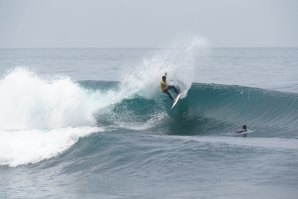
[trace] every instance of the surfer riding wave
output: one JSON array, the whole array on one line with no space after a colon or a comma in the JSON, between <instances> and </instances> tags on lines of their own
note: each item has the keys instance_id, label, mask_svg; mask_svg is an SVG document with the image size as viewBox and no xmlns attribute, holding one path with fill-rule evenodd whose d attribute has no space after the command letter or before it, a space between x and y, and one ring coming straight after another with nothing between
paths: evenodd
<instances>
[{"instance_id":1,"label":"surfer riding wave","mask_svg":"<svg viewBox=\"0 0 298 199\"><path fill-rule=\"evenodd\" d=\"M161 91L168 95L173 102L174 100L174 99L169 91L169 90L173 89L178 96L179 93L176 87L172 85L168 85L167 82L166 78L167 74L166 72L164 76L162 76L162 80L160 81L160 85Z\"/></svg>"}]
</instances>

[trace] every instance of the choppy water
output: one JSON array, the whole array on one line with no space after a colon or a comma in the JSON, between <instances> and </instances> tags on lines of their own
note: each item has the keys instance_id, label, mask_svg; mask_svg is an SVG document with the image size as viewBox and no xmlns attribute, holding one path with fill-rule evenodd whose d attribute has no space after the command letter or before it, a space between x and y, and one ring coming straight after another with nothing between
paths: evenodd
<instances>
[{"instance_id":1,"label":"choppy water","mask_svg":"<svg viewBox=\"0 0 298 199\"><path fill-rule=\"evenodd\" d=\"M298 49L207 49L193 43L169 49L0 49L0 111L0 198L188 198L297 198L298 172L298 129L297 125L298 113ZM159 91L160 75L167 71L170 82L178 86L183 94L183 99L171 111L168 97ZM234 132L243 124L248 125L249 132L245 138Z\"/></svg>"}]
</instances>

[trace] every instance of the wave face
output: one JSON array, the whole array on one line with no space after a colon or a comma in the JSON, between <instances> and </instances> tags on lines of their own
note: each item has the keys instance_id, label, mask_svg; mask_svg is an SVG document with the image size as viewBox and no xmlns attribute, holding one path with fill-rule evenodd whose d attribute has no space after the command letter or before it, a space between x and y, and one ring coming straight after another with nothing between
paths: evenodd
<instances>
[{"instance_id":1,"label":"wave face","mask_svg":"<svg viewBox=\"0 0 298 199\"><path fill-rule=\"evenodd\" d=\"M272 137L297 137L296 133L297 129L296 122L298 118L298 95L293 93L286 93L249 87L194 83L191 87L184 99L180 100L174 109L170 109L171 103L167 96L162 93L153 99L147 99L136 96L126 99L109 107L103 113L97 115L97 119L98 125L115 125L113 126L139 130L144 129L156 132L181 135L190 134L204 134L231 135L238 128L245 124L254 132L253 136ZM108 83L97 82L98 88ZM82 85L87 85L83 81Z\"/></svg>"},{"instance_id":2,"label":"wave face","mask_svg":"<svg viewBox=\"0 0 298 199\"><path fill-rule=\"evenodd\" d=\"M298 95L291 93L285 93L274 91L238 86L233 86L206 84L193 84L192 88L189 90L187 98L185 98L173 112L169 111L169 115L176 119L190 122L190 125L195 127L200 126L196 121L202 122L204 127L208 129L207 132L213 131L220 132L230 130L238 126L245 124L255 131L255 135L268 137L275 136L279 137L288 136L292 137L296 135L297 128L296 123L298 116L297 112L298 110Z\"/></svg>"}]
</instances>

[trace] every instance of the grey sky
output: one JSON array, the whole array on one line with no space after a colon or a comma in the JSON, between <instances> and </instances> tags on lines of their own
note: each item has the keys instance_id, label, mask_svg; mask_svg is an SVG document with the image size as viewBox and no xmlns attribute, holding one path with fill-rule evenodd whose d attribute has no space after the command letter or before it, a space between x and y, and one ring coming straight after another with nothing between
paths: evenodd
<instances>
[{"instance_id":1,"label":"grey sky","mask_svg":"<svg viewBox=\"0 0 298 199\"><path fill-rule=\"evenodd\" d=\"M0 48L11 47L163 47L174 38L186 34L198 34L207 39L212 47L298 47L298 0L292 0L0 0Z\"/></svg>"}]
</instances>

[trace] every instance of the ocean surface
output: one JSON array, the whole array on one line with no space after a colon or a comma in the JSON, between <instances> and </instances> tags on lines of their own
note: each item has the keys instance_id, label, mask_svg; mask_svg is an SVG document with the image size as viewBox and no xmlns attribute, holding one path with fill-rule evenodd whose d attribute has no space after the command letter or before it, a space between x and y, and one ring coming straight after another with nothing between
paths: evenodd
<instances>
[{"instance_id":1,"label":"ocean surface","mask_svg":"<svg viewBox=\"0 0 298 199\"><path fill-rule=\"evenodd\" d=\"M159 198L178 199L182 198L261 199L297 199L298 193L298 48L207 48L194 41L158 49L0 49L0 198L95 198L120 199L141 198L148 199ZM178 87L183 97L171 111L171 100L159 90L159 84L161 77L166 71L168 76L168 83ZM248 126L248 132L245 136L235 132L244 124Z\"/></svg>"}]
</instances>

